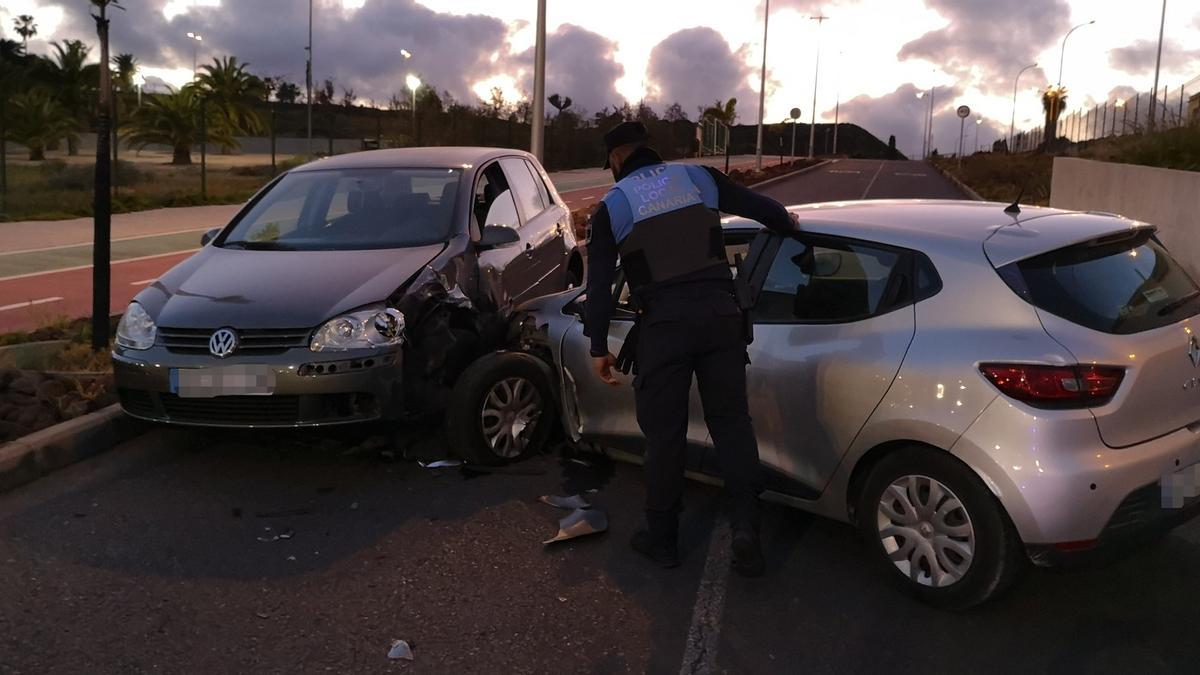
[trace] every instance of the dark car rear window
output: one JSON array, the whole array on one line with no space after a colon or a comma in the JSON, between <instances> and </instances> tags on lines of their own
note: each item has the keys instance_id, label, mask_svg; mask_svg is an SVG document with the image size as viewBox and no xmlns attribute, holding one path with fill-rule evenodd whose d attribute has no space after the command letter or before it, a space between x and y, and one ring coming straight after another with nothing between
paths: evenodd
<instances>
[{"instance_id":1,"label":"dark car rear window","mask_svg":"<svg viewBox=\"0 0 1200 675\"><path fill-rule=\"evenodd\" d=\"M1057 250L1000 268L1000 275L1017 293L1040 309L1092 329L1112 334L1132 334L1168 325L1196 314L1200 309L1200 288L1154 237L1150 230L1134 234L1102 239Z\"/></svg>"}]
</instances>

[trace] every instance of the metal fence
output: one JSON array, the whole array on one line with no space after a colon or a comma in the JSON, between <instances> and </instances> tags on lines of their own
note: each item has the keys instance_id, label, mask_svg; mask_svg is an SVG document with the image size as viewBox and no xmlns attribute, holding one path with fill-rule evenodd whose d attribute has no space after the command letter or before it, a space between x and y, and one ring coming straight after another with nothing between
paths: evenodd
<instances>
[{"instance_id":1,"label":"metal fence","mask_svg":"<svg viewBox=\"0 0 1200 675\"><path fill-rule=\"evenodd\" d=\"M1157 92L1145 91L1126 98L1109 100L1089 108L1081 108L1066 112L1060 118L1057 125L1057 136L1072 143L1087 142L1105 138L1144 133L1190 125L1200 125L1200 75L1187 82L1174 87L1164 84ZM1018 133L1015 138L1013 150L1018 152L1034 150L1045 140L1045 129L1040 126Z\"/></svg>"}]
</instances>

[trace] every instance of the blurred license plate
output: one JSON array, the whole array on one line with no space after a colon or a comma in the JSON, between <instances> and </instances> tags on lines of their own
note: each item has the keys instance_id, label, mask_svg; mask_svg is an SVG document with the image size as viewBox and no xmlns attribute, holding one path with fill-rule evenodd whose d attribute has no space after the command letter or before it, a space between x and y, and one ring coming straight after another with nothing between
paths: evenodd
<instances>
[{"instance_id":1,"label":"blurred license plate","mask_svg":"<svg viewBox=\"0 0 1200 675\"><path fill-rule=\"evenodd\" d=\"M170 373L171 392L182 398L208 398L220 396L243 395L270 395L274 392L276 377L274 370L267 366L259 365L231 365L218 367L187 369L172 369Z\"/></svg>"},{"instance_id":2,"label":"blurred license plate","mask_svg":"<svg viewBox=\"0 0 1200 675\"><path fill-rule=\"evenodd\" d=\"M1178 509L1189 505L1195 497L1200 496L1200 464L1194 464L1176 472L1164 476L1160 482L1161 488L1161 506L1165 509Z\"/></svg>"}]
</instances>

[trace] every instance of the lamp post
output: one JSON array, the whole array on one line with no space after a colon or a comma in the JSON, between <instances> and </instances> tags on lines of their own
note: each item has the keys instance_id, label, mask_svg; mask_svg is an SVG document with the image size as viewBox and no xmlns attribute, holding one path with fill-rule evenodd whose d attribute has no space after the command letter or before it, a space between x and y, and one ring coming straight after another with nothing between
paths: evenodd
<instances>
[{"instance_id":1,"label":"lamp post","mask_svg":"<svg viewBox=\"0 0 1200 675\"><path fill-rule=\"evenodd\" d=\"M312 38L313 30L313 0L309 0L308 43L306 49L306 95L307 117L307 137L308 153L310 157L313 155L312 136L313 88L313 42Z\"/></svg>"},{"instance_id":2,"label":"lamp post","mask_svg":"<svg viewBox=\"0 0 1200 675\"><path fill-rule=\"evenodd\" d=\"M1012 154L1015 141L1015 123L1016 103L1020 77L1028 70L1037 67L1038 63L1034 63L1026 66L1019 71L1014 82L1012 113L1012 120L1010 124L1010 130L1008 148L1008 152Z\"/></svg>"},{"instance_id":3,"label":"lamp post","mask_svg":"<svg viewBox=\"0 0 1200 675\"><path fill-rule=\"evenodd\" d=\"M933 140L934 104L936 85L931 87L929 95L930 101L927 129L926 152L926 157L932 155L933 149Z\"/></svg>"},{"instance_id":4,"label":"lamp post","mask_svg":"<svg viewBox=\"0 0 1200 675\"><path fill-rule=\"evenodd\" d=\"M924 159L927 151L926 146L928 130L928 118L923 113L922 118L922 132L921 149L920 153L923 160ZM927 92L917 92L915 96L917 100L922 100L925 96Z\"/></svg>"},{"instance_id":5,"label":"lamp post","mask_svg":"<svg viewBox=\"0 0 1200 675\"><path fill-rule=\"evenodd\" d=\"M980 152L979 139L979 131L983 121L982 116L978 116L975 121L976 126L975 135L975 152Z\"/></svg>"},{"instance_id":6,"label":"lamp post","mask_svg":"<svg viewBox=\"0 0 1200 675\"><path fill-rule=\"evenodd\" d=\"M198 48L203 39L202 35L194 32L189 32L185 35L192 41L193 53L193 82L196 78L197 72Z\"/></svg>"},{"instance_id":7,"label":"lamp post","mask_svg":"<svg viewBox=\"0 0 1200 675\"><path fill-rule=\"evenodd\" d=\"M142 100L142 93L146 80L144 75L139 70L134 73L133 82L137 91L137 106L140 107Z\"/></svg>"},{"instance_id":8,"label":"lamp post","mask_svg":"<svg viewBox=\"0 0 1200 675\"><path fill-rule=\"evenodd\" d=\"M1162 50L1163 40L1163 35L1165 26L1166 0L1163 0L1162 7L1162 16L1160 22L1160 32L1157 50L1153 94L1150 101L1148 130L1153 132L1155 124L1155 109L1157 102Z\"/></svg>"},{"instance_id":9,"label":"lamp post","mask_svg":"<svg viewBox=\"0 0 1200 675\"><path fill-rule=\"evenodd\" d=\"M1074 31L1086 26L1095 24L1095 20L1091 20L1091 21L1076 25L1067 32L1063 39L1062 46L1060 52L1060 69L1057 84L1060 88L1062 84L1063 65L1065 58L1065 48L1067 40Z\"/></svg>"},{"instance_id":10,"label":"lamp post","mask_svg":"<svg viewBox=\"0 0 1200 675\"><path fill-rule=\"evenodd\" d=\"M420 79L415 74L409 74L406 78L406 83L412 94L412 106L413 140L413 145L416 146L417 136L417 99L416 97L417 91L422 84Z\"/></svg>"},{"instance_id":11,"label":"lamp post","mask_svg":"<svg viewBox=\"0 0 1200 675\"><path fill-rule=\"evenodd\" d=\"M532 117L530 151L539 161L543 161L545 110L546 26L546 0L538 0L537 9L535 52L534 87L531 113Z\"/></svg>"},{"instance_id":12,"label":"lamp post","mask_svg":"<svg viewBox=\"0 0 1200 675\"><path fill-rule=\"evenodd\" d=\"M760 94L756 146L756 170L762 170L764 107L765 109L765 78L767 58L767 43L770 9L770 0L765 0L764 15L763 46L762 64L760 74Z\"/></svg>"},{"instance_id":13,"label":"lamp post","mask_svg":"<svg viewBox=\"0 0 1200 675\"><path fill-rule=\"evenodd\" d=\"M810 112L810 133L808 159L812 159L814 155L815 131L815 118L818 82L819 78L820 56L820 50L821 46L820 37L820 28L825 20L829 20L829 17L822 15L808 17L811 20L817 21L818 27L817 49L814 70L813 99L812 108Z\"/></svg>"}]
</instances>

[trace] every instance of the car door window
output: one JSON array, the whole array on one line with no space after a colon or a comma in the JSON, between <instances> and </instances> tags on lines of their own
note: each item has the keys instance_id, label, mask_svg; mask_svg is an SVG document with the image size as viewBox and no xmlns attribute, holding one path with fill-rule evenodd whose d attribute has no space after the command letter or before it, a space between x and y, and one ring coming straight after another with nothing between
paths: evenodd
<instances>
[{"instance_id":1,"label":"car door window","mask_svg":"<svg viewBox=\"0 0 1200 675\"><path fill-rule=\"evenodd\" d=\"M527 167L531 174L536 187L543 203L547 207L551 206L553 202L541 173L534 164L526 160Z\"/></svg>"},{"instance_id":2,"label":"car door window","mask_svg":"<svg viewBox=\"0 0 1200 675\"><path fill-rule=\"evenodd\" d=\"M479 228L488 225L504 225L518 229L521 223L517 214L515 203L506 178L498 163L494 163L482 171L476 184L473 196L473 218ZM494 209L497 201L502 203Z\"/></svg>"},{"instance_id":3,"label":"car door window","mask_svg":"<svg viewBox=\"0 0 1200 675\"><path fill-rule=\"evenodd\" d=\"M754 312L756 323L845 323L862 320L888 312L911 302L910 277L911 258L904 251L859 242L824 237L815 239L787 238L782 241L760 290Z\"/></svg>"},{"instance_id":4,"label":"car door window","mask_svg":"<svg viewBox=\"0 0 1200 675\"><path fill-rule=\"evenodd\" d=\"M546 207L535 183L525 160L518 158L506 158L500 160L517 204L524 221L528 222L543 211Z\"/></svg>"}]
</instances>

